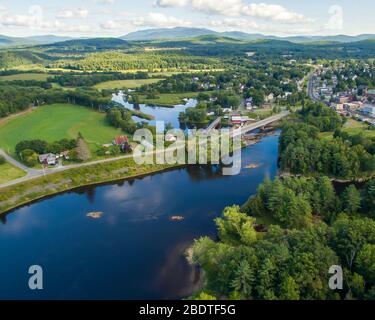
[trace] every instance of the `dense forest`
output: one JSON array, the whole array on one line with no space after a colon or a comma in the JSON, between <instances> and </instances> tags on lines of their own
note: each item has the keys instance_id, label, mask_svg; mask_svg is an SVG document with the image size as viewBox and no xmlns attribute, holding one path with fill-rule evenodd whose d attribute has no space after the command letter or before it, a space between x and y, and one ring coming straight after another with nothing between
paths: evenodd
<instances>
[{"instance_id":1,"label":"dense forest","mask_svg":"<svg viewBox=\"0 0 375 320\"><path fill-rule=\"evenodd\" d=\"M117 71L135 69L174 69L178 68L189 70L223 68L223 60L230 58L241 59L245 58L249 52L254 53L252 60L259 62L282 58L286 60L295 59L300 61L311 59L315 61L319 59L326 59L373 58L375 50L375 41L367 40L349 43L318 43L300 44L279 40L240 41L235 39L212 36L205 36L196 38L180 40L136 41L125 41L114 38L105 38L72 40L34 47L6 48L0 51L0 68L10 68L28 65L37 65L52 68L61 68L75 70Z\"/></svg>"},{"instance_id":2,"label":"dense forest","mask_svg":"<svg viewBox=\"0 0 375 320\"><path fill-rule=\"evenodd\" d=\"M234 206L226 208L222 217L215 219L220 241L216 242L206 237L197 240L194 245L193 261L202 266L206 280L204 290L197 298L210 296L214 298L245 299L285 299L289 300L310 299L375 299L375 276L374 272L375 258L375 180L368 183L359 191L354 185L348 186L342 194L338 196L328 178L313 179L297 178L290 178L285 180L266 181L259 188L257 195L249 199L248 203L242 208ZM330 276L329 270L332 265L342 265L344 272L344 290L331 290L328 285ZM257 220L266 217L273 222L266 229Z\"/></svg>"},{"instance_id":3,"label":"dense forest","mask_svg":"<svg viewBox=\"0 0 375 320\"><path fill-rule=\"evenodd\" d=\"M170 53L166 54L158 53L127 54L111 51L113 52L96 53L90 54L82 60L61 60L47 65L52 68L61 68L88 71L86 70L107 71L136 70L173 69L189 70L192 69L198 70L222 68L222 64L219 60L212 58L195 56L183 54L176 54Z\"/></svg>"},{"instance_id":4,"label":"dense forest","mask_svg":"<svg viewBox=\"0 0 375 320\"><path fill-rule=\"evenodd\" d=\"M303 122L288 123L284 125L280 139L280 167L282 171L294 174L313 175L326 175L343 179L356 179L365 178L374 174L375 168L375 156L374 149L375 139L358 136L351 137L341 133L342 121L340 117L331 109L322 104L310 103L300 111L300 118ZM320 133L325 131L336 131L332 139L326 139L322 137Z\"/></svg>"},{"instance_id":5,"label":"dense forest","mask_svg":"<svg viewBox=\"0 0 375 320\"><path fill-rule=\"evenodd\" d=\"M148 72L139 72L135 73L108 73L110 74L102 73L96 73L80 75L81 74L64 74L56 76L50 79L50 82L55 82L64 87L90 87L102 82L118 80L139 79L148 79L149 77Z\"/></svg>"}]
</instances>

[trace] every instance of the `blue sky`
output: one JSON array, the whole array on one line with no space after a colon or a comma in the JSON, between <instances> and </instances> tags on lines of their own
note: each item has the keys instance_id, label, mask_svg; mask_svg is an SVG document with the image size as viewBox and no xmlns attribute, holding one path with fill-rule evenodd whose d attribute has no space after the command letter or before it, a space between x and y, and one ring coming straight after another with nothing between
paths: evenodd
<instances>
[{"instance_id":1,"label":"blue sky","mask_svg":"<svg viewBox=\"0 0 375 320\"><path fill-rule=\"evenodd\" d=\"M261 33L285 36L294 35L314 35L375 33L375 20L373 16L375 9L375 0L339 0L335 1L327 0L262 0L258 1L244 0L97 0L66 0L62 1L48 0L0 0L0 34L15 36L24 36L50 34L77 36L119 36L135 30L162 27L169 28L178 26L210 28L219 31L228 31L237 30L252 33Z\"/></svg>"}]
</instances>

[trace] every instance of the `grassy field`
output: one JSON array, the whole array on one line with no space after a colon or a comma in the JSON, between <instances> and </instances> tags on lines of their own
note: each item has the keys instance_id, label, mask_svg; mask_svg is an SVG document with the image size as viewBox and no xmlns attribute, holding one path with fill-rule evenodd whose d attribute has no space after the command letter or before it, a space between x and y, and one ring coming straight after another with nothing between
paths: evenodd
<instances>
[{"instance_id":1,"label":"grassy field","mask_svg":"<svg viewBox=\"0 0 375 320\"><path fill-rule=\"evenodd\" d=\"M375 137L375 130L368 130L369 126L368 124L354 120L355 119L348 119L343 128L342 131L346 132L351 135L356 135L362 133L366 135L368 137ZM323 139L325 139L329 140L333 138L333 133L331 132L325 132L320 134Z\"/></svg>"},{"instance_id":2,"label":"grassy field","mask_svg":"<svg viewBox=\"0 0 375 320\"><path fill-rule=\"evenodd\" d=\"M152 79L138 79L122 80L118 80L103 82L96 85L94 87L99 90L108 89L114 89L119 88L117 89L126 88L134 89L142 86L143 85L156 83L164 79L160 78L154 78Z\"/></svg>"},{"instance_id":3,"label":"grassy field","mask_svg":"<svg viewBox=\"0 0 375 320\"><path fill-rule=\"evenodd\" d=\"M22 73L18 74L4 76L0 76L0 81L5 81L24 80L29 80L46 81L48 77L50 77L52 76L48 74L30 73Z\"/></svg>"},{"instance_id":4,"label":"grassy field","mask_svg":"<svg viewBox=\"0 0 375 320\"><path fill-rule=\"evenodd\" d=\"M159 94L159 98L157 99L147 99L145 96L139 95L140 103L145 104L153 105L168 106L172 106L180 104L184 102L183 99L186 98L193 98L197 97L198 93L196 92L189 92L185 93L181 93L175 94L177 93L169 94Z\"/></svg>"},{"instance_id":5,"label":"grassy field","mask_svg":"<svg viewBox=\"0 0 375 320\"><path fill-rule=\"evenodd\" d=\"M368 124L354 120L355 119L349 119L347 123L344 126L343 131L344 131L352 135L355 135L361 133L361 132L365 134L366 136L371 137L375 137L375 130L368 130L369 126Z\"/></svg>"},{"instance_id":6,"label":"grassy field","mask_svg":"<svg viewBox=\"0 0 375 320\"><path fill-rule=\"evenodd\" d=\"M15 167L9 163L5 163L5 164L0 165L0 184L5 183L9 181L17 179L22 177L26 175L26 173L18 168Z\"/></svg>"},{"instance_id":7,"label":"grassy field","mask_svg":"<svg viewBox=\"0 0 375 320\"><path fill-rule=\"evenodd\" d=\"M56 104L52 105L40 107L32 113L20 116L11 120L4 125L0 127L0 148L13 155L15 146L20 140L41 139L51 142L66 138L76 138L79 132L81 132L90 146L91 150L96 150L97 146L106 143L110 143L116 135L122 132L106 123L105 114L94 111L89 108L81 106L66 104Z\"/></svg>"}]
</instances>

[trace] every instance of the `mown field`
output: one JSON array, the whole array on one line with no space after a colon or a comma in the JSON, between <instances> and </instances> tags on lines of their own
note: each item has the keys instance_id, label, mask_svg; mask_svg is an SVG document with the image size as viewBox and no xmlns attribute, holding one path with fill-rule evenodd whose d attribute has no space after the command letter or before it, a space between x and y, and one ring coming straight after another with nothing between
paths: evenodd
<instances>
[{"instance_id":1,"label":"mown field","mask_svg":"<svg viewBox=\"0 0 375 320\"><path fill-rule=\"evenodd\" d=\"M183 99L186 98L195 98L199 95L198 94L197 92L188 92L184 93L179 93L163 94L159 94L157 99L147 99L146 96L140 95L139 97L140 103L145 104L153 105L168 106L172 106L184 103Z\"/></svg>"},{"instance_id":2,"label":"mown field","mask_svg":"<svg viewBox=\"0 0 375 320\"><path fill-rule=\"evenodd\" d=\"M352 119L348 119L347 123L344 126L342 130L343 131L351 135L354 135L363 134L367 137L375 137L375 130L369 130L369 125L365 123ZM322 138L330 140L331 139L333 139L333 133L331 132L325 132L320 134Z\"/></svg>"},{"instance_id":3,"label":"mown field","mask_svg":"<svg viewBox=\"0 0 375 320\"><path fill-rule=\"evenodd\" d=\"M26 173L18 168L15 167L9 163L5 163L0 165L0 184L6 183L6 182L20 178L26 175Z\"/></svg>"},{"instance_id":4,"label":"mown field","mask_svg":"<svg viewBox=\"0 0 375 320\"><path fill-rule=\"evenodd\" d=\"M118 80L103 82L96 85L94 87L99 90L108 89L117 89L126 88L133 89L141 87L143 85L156 83L162 80L164 80L160 78L157 78L153 79L138 79L122 80Z\"/></svg>"},{"instance_id":5,"label":"mown field","mask_svg":"<svg viewBox=\"0 0 375 320\"><path fill-rule=\"evenodd\" d=\"M22 73L18 74L4 76L0 76L0 81L5 81L24 80L24 81L31 80L42 81L46 81L48 77L50 77L52 76L48 74L36 73Z\"/></svg>"},{"instance_id":6,"label":"mown field","mask_svg":"<svg viewBox=\"0 0 375 320\"><path fill-rule=\"evenodd\" d=\"M81 132L93 151L99 145L111 142L115 136L122 132L106 123L105 114L94 111L86 107L68 104L56 104L46 106L40 107L31 113L20 116L11 120L2 126L0 126L0 148L14 156L15 145L22 140L41 139L52 142L65 138L76 138L79 132Z\"/></svg>"}]
</instances>

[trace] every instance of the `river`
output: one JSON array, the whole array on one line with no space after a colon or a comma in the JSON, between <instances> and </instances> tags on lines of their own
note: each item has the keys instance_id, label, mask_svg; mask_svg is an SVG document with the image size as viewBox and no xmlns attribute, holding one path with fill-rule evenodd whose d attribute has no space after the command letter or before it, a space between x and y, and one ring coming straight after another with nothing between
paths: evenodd
<instances>
[{"instance_id":1,"label":"river","mask_svg":"<svg viewBox=\"0 0 375 320\"><path fill-rule=\"evenodd\" d=\"M157 106L152 106L141 104L137 107L126 100L126 96L120 91L119 93L113 95L112 101L116 102L120 104L126 108L132 110L140 111L146 114L153 116L155 120L148 120L140 118L136 116L132 117L134 121L139 122L145 122L151 125L155 125L155 121L164 121L165 125L170 124L174 128L183 128L178 119L181 112L185 112L186 109L190 107L196 107L197 103L198 103L196 99L186 99L185 104L176 105L172 108L169 108Z\"/></svg>"},{"instance_id":2,"label":"river","mask_svg":"<svg viewBox=\"0 0 375 320\"><path fill-rule=\"evenodd\" d=\"M222 176L218 166L193 166L126 181L86 187L41 200L13 211L3 217L0 226L0 251L2 255L0 266L0 299L178 299L188 297L196 284L196 276L184 257L183 253L193 240L202 236L217 237L213 219L220 215L225 206L244 203L266 176L273 177L277 172L278 136L264 137L261 142L242 151L243 170L237 176ZM44 290L31 291L28 287L28 270L31 265L39 265L43 267ZM87 218L87 212L104 212L100 219ZM173 215L184 216L184 221L170 221ZM245 169L250 164L260 165L254 169Z\"/></svg>"}]
</instances>

